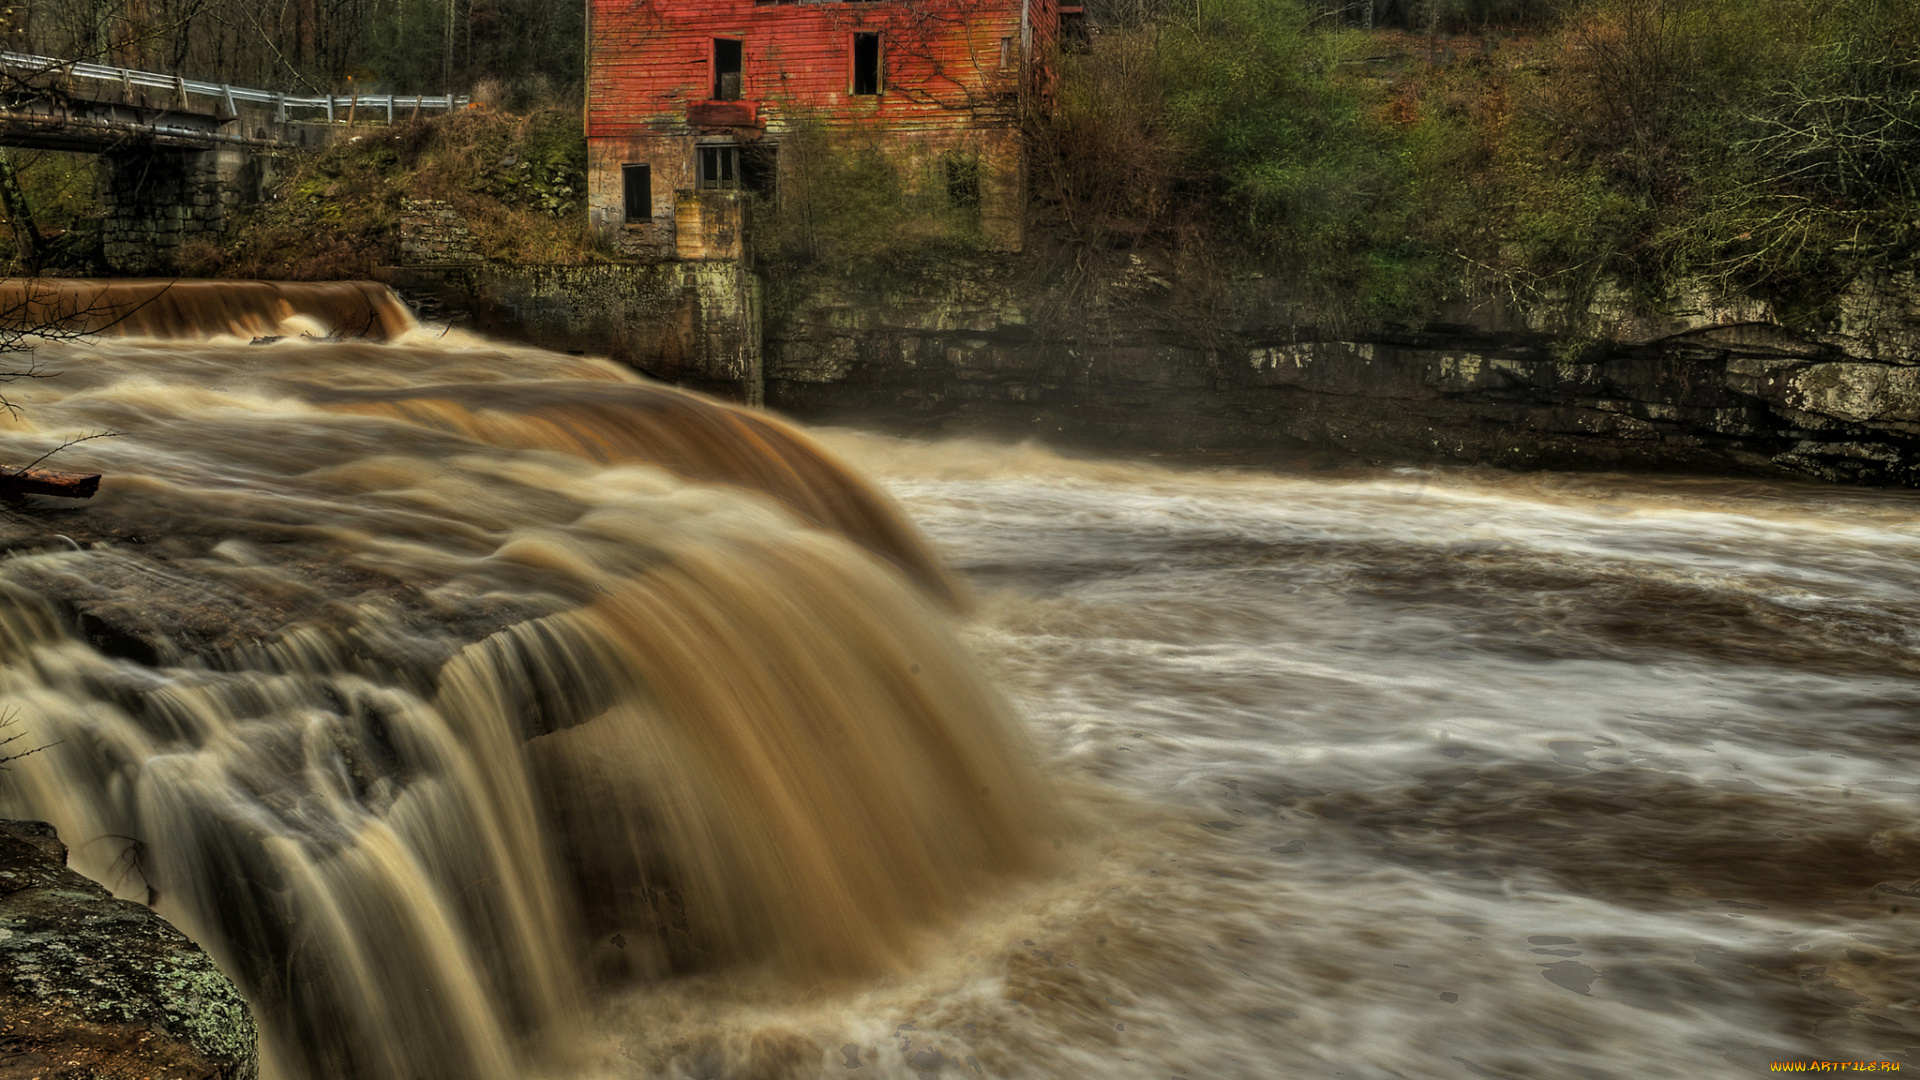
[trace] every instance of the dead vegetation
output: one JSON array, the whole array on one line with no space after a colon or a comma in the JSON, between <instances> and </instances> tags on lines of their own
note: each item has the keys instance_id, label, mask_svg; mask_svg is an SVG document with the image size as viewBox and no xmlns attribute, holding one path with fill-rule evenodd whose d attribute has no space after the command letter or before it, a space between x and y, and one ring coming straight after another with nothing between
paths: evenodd
<instances>
[{"instance_id":1,"label":"dead vegetation","mask_svg":"<svg viewBox=\"0 0 1920 1080\"><path fill-rule=\"evenodd\" d=\"M189 276L322 280L371 276L374 268L396 260L402 210L407 200L442 200L463 216L481 258L515 263L576 264L602 260L607 254L585 225L585 145L577 111L555 105L520 114L477 108L391 126L372 126L325 149L284 158L285 173L264 205L248 210L224 240L194 246L184 251L182 271Z\"/></svg>"}]
</instances>

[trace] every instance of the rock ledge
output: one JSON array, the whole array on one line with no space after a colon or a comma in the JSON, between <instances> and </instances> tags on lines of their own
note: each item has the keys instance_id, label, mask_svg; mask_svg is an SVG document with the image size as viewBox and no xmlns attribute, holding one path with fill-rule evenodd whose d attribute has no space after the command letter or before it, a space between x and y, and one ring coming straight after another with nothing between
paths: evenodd
<instances>
[{"instance_id":1,"label":"rock ledge","mask_svg":"<svg viewBox=\"0 0 1920 1080\"><path fill-rule=\"evenodd\" d=\"M105 889L66 867L66 847L44 823L0 821L0 1080L137 1080L255 1080L258 1074L255 1022L238 990L198 946L146 906L113 898Z\"/></svg>"}]
</instances>

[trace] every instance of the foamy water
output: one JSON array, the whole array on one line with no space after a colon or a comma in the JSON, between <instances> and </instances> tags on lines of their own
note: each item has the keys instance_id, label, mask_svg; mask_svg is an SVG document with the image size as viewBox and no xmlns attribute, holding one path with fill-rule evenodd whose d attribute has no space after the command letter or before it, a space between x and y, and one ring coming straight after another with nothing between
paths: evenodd
<instances>
[{"instance_id":1,"label":"foamy water","mask_svg":"<svg viewBox=\"0 0 1920 1080\"><path fill-rule=\"evenodd\" d=\"M1905 494L1678 480L1352 470L1325 476L1179 470L967 443L928 446L842 433L829 444L889 490L982 597L967 639L1018 703L1084 820L1066 873L993 905L936 946L917 977L819 1002L711 986L650 993L628 1003L622 1059L687 1077L741 1074L753 1039L845 1045L816 1075L1090 1077L1743 1077L1777 1060L1906 1061L1916 1028L1915 903L1920 847L1915 821L1920 500Z\"/></svg>"},{"instance_id":2,"label":"foamy water","mask_svg":"<svg viewBox=\"0 0 1920 1080\"><path fill-rule=\"evenodd\" d=\"M393 343L245 340L303 293L229 297L210 286L208 303L251 304L226 340L61 345L42 354L61 372L0 437L1 461L101 427L128 434L75 447L63 463L109 474L97 504L14 522L0 576L0 690L50 748L0 781L0 811L57 820L82 868L187 925L246 985L269 1022L272 1077L815 1078L1748 1077L1776 1060L1906 1061L1915 1038L1920 686L1920 497L1722 481L1366 469L1281 473L1068 458L1036 448L814 434L641 384L606 363L413 331L379 291L331 289L314 307L374 305ZM64 628L34 590L57 590L166 631L185 651L106 656ZM894 499L975 597L967 615L923 546L834 456ZM198 292L157 325L196 325Z\"/></svg>"}]
</instances>

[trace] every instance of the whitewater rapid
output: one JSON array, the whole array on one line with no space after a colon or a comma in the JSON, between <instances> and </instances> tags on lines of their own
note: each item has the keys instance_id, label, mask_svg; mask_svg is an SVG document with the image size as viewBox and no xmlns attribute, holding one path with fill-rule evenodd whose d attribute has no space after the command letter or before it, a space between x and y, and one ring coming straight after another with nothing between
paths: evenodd
<instances>
[{"instance_id":1,"label":"whitewater rapid","mask_svg":"<svg viewBox=\"0 0 1920 1080\"><path fill-rule=\"evenodd\" d=\"M1784 1060L1907 1062L1920 1024L1913 904L1919 902L1920 496L1738 481L1358 467L1253 469L1068 455L1036 447L811 431L646 383L606 362L421 331L377 286L177 291L125 340L54 344L23 419L0 434L0 461L103 428L60 462L108 474L97 503L8 520L0 579L0 691L48 748L0 780L0 813L56 820L82 869L183 924L240 980L267 1021L270 1077L796 1080L803 1078L1748 1077ZM76 632L76 610L148 633L136 642ZM387 342L327 340L341 327L380 328Z\"/></svg>"},{"instance_id":2,"label":"whitewater rapid","mask_svg":"<svg viewBox=\"0 0 1920 1080\"><path fill-rule=\"evenodd\" d=\"M1062 876L993 905L948 940L916 977L825 1002L719 990L631 1001L619 1060L696 1078L786 1037L856 1049L805 1075L1089 1077L1747 1077L1778 1061L1908 1061L1916 1027L1915 908L1920 842L1915 820L1920 498L1904 493L1663 478L1353 468L1288 474L1062 456L1036 447L917 443L841 432L826 442L892 494L981 598L964 638L1018 705L1080 813L1080 839Z\"/></svg>"}]
</instances>

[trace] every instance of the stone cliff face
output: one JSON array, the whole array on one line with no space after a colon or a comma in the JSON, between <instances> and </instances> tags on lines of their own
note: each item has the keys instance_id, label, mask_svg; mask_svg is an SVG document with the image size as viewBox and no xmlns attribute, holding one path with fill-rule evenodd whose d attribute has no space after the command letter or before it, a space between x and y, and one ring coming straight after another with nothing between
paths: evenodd
<instances>
[{"instance_id":1,"label":"stone cliff face","mask_svg":"<svg viewBox=\"0 0 1920 1080\"><path fill-rule=\"evenodd\" d=\"M65 866L66 849L48 825L26 822L0 822L0 1079L56 1076L70 1080L254 1080L258 1073L255 1023L236 988L200 949L148 907L120 899Z\"/></svg>"},{"instance_id":2,"label":"stone cliff face","mask_svg":"<svg viewBox=\"0 0 1920 1080\"><path fill-rule=\"evenodd\" d=\"M1348 451L1379 460L1450 460L1519 466L1652 468L1790 475L1869 483L1920 484L1920 286L1911 270L1855 284L1827 326L1788 330L1763 303L1680 296L1656 312L1605 291L1575 316L1507 303L1464 304L1424 325L1346 334L1302 324L1280 290L1263 281L1244 281L1213 295L1196 295L1138 265L1093 290L1097 301L1077 304L1058 287L1033 289L1009 265L981 262L877 288L829 282L773 282L764 354L767 404L809 418L860 416L953 429L984 428L1172 447L1285 446Z\"/></svg>"}]
</instances>

